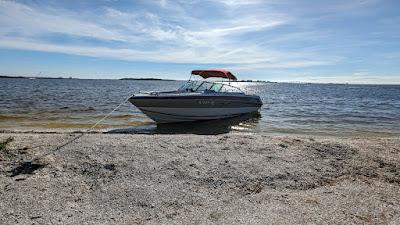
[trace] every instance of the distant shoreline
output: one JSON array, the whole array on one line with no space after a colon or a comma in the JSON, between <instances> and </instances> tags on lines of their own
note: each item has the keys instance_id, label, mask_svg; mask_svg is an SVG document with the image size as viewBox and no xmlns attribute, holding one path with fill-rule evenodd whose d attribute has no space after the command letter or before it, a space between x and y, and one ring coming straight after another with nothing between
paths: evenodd
<instances>
[{"instance_id":1,"label":"distant shoreline","mask_svg":"<svg viewBox=\"0 0 400 225\"><path fill-rule=\"evenodd\" d=\"M69 78L61 77L40 77L34 76L30 77L20 76L16 76L0 75L0 78L11 79L69 79L67 80L74 79L85 80L90 78L83 78L85 79L80 78L68 77ZM170 79L152 78L119 78L121 79L115 78L117 79L110 79L113 80L131 80L150 81L178 81L176 80ZM108 79L94 78L96 79L90 79L93 80L110 80Z\"/></svg>"},{"instance_id":2,"label":"distant shoreline","mask_svg":"<svg viewBox=\"0 0 400 225\"><path fill-rule=\"evenodd\" d=\"M117 79L119 78L113 79L107 79L97 78L93 79L87 78L81 78L67 77L69 78L61 77L40 77L34 76L30 77L20 76L14 76L0 75L0 78L11 79L69 79L88 80L86 79L94 80L140 80L159 81L175 81L177 80L170 79L152 78L123 78Z\"/></svg>"},{"instance_id":3,"label":"distant shoreline","mask_svg":"<svg viewBox=\"0 0 400 225\"><path fill-rule=\"evenodd\" d=\"M78 79L80 78L76 78L68 77L70 78L58 77L37 77L31 76L33 77L18 76L14 76L0 75L0 78L12 78L27 79Z\"/></svg>"},{"instance_id":4,"label":"distant shoreline","mask_svg":"<svg viewBox=\"0 0 400 225\"><path fill-rule=\"evenodd\" d=\"M0 78L9 78L14 79L12 78L25 79L81 79L83 78L79 78L69 77L68 78L62 77L40 77L34 76L30 77L20 76L16 76L0 75ZM113 80L126 80L145 81L181 81L179 80L172 79L154 78L132 78L126 77L128 78L122 78L110 79ZM277 82L266 81L260 80L238 80L236 81L222 81L225 82L250 82L269 83L279 83ZM104 80L104 78L95 78L95 80ZM85 78L83 80L87 79L89 78Z\"/></svg>"},{"instance_id":5,"label":"distant shoreline","mask_svg":"<svg viewBox=\"0 0 400 225\"><path fill-rule=\"evenodd\" d=\"M135 80L150 81L175 81L177 80L169 79L153 78L121 78L117 80Z\"/></svg>"},{"instance_id":6,"label":"distant shoreline","mask_svg":"<svg viewBox=\"0 0 400 225\"><path fill-rule=\"evenodd\" d=\"M63 80L61 79L70 80L72 79L77 80L124 80L147 81L187 81L185 80L164 79L162 78L86 78L64 77L41 77L33 76L29 77L23 76L16 76L0 75L0 79L33 79L58 79ZM311 84L332 85L371 85L392 86L399 86L400 84L386 84L364 83L366 84L360 83L334 83L302 82L297 82L283 81L281 82L275 81L253 80L239 80L235 81L221 81L224 82L238 82L261 83L266 83L273 84L277 83L282 84L303 84L307 85Z\"/></svg>"}]
</instances>

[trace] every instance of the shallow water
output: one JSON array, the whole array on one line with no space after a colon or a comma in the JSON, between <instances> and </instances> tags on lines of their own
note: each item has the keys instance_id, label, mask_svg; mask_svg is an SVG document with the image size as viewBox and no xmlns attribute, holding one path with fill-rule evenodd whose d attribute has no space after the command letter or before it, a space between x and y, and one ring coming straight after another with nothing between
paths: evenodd
<instances>
[{"instance_id":1,"label":"shallow water","mask_svg":"<svg viewBox=\"0 0 400 225\"><path fill-rule=\"evenodd\" d=\"M260 95L264 103L259 116L247 116L226 120L175 125L157 126L149 119L130 103L126 103L113 115L97 127L110 129L115 132L150 133L200 133L255 132L285 134L313 134L345 136L349 135L372 136L400 136L400 85L354 85L320 84L253 83L236 83L239 87L253 93ZM0 79L0 128L5 129L65 128L80 129L85 129L90 127L96 122L131 95L140 91L163 90L173 90L181 85L183 81L145 81L123 80L87 80L65 79Z\"/></svg>"}]
</instances>

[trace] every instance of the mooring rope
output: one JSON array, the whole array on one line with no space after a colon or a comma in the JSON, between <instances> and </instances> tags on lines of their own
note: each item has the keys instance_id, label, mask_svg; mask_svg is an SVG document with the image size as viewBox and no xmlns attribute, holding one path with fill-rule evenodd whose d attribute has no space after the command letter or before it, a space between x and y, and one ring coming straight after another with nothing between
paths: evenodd
<instances>
[{"instance_id":1,"label":"mooring rope","mask_svg":"<svg viewBox=\"0 0 400 225\"><path fill-rule=\"evenodd\" d=\"M115 108L109 113L97 122L91 127L86 131L86 133L90 132L93 129L100 123L110 116L113 113L128 101L131 96L130 96L126 99Z\"/></svg>"},{"instance_id":2,"label":"mooring rope","mask_svg":"<svg viewBox=\"0 0 400 225\"><path fill-rule=\"evenodd\" d=\"M54 149L44 154L34 158L29 162L35 161L39 159L54 153L60 150L66 146L81 138L85 133L89 133L90 132L99 124L106 119L111 115L123 105L128 101L131 96L130 96L127 98L109 113L101 119L95 123L95 124L85 131L84 132L80 132L78 136L76 136L70 140L58 146Z\"/></svg>"}]
</instances>

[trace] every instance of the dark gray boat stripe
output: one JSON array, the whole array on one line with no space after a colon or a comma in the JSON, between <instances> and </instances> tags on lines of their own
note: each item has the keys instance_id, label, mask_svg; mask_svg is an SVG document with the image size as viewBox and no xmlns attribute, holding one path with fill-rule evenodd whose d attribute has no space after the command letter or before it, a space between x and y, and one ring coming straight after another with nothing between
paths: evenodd
<instances>
[{"instance_id":1,"label":"dark gray boat stripe","mask_svg":"<svg viewBox=\"0 0 400 225\"><path fill-rule=\"evenodd\" d=\"M159 114L171 116L175 117L188 118L208 118L225 117L230 117L237 116L243 114L245 114L246 113L230 114L214 116L191 116L177 115L166 113L157 112L149 110L141 109L140 109L141 111L146 112L154 113Z\"/></svg>"},{"instance_id":2,"label":"dark gray boat stripe","mask_svg":"<svg viewBox=\"0 0 400 225\"><path fill-rule=\"evenodd\" d=\"M129 99L153 99L151 100L158 99L197 99L195 98L201 99L205 99L203 98L210 99L208 98L217 99L230 99L228 100L234 99L238 99L242 100L245 96L247 98L256 100L257 98L257 96L251 96L247 95L239 96L219 96L213 95L215 96L203 96L205 95L199 96L201 95L193 96L184 96L180 95L182 96L133 96Z\"/></svg>"},{"instance_id":3,"label":"dark gray boat stripe","mask_svg":"<svg viewBox=\"0 0 400 225\"><path fill-rule=\"evenodd\" d=\"M131 98L129 101L133 104L138 107L152 107L175 108L226 108L249 107L261 107L262 102L256 99L248 99L248 101L244 101L243 99L238 100L214 99L201 99L197 98L197 100L183 99L179 99L179 101L176 99L169 99L171 100L163 99L135 99Z\"/></svg>"}]
</instances>

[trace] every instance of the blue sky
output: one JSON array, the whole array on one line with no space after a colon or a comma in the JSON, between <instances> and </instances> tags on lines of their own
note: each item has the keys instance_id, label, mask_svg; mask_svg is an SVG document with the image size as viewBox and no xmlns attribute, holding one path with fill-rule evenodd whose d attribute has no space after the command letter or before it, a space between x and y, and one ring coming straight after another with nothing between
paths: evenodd
<instances>
[{"instance_id":1,"label":"blue sky","mask_svg":"<svg viewBox=\"0 0 400 225\"><path fill-rule=\"evenodd\" d=\"M257 79L275 81L373 83L400 83L400 1L392 0L336 0L332 1L308 0L301 1L273 0L191 0L148 0L126 1L111 0L29 1L0 1L0 74L31 76L41 72L41 76L55 76L87 78L156 77L164 78L186 79L192 69L222 68L229 69L242 79Z\"/></svg>"}]
</instances>

